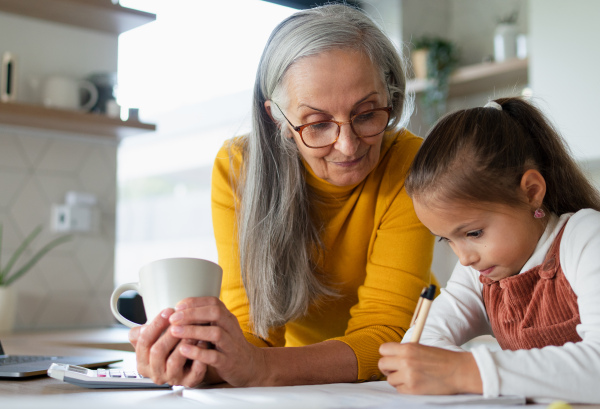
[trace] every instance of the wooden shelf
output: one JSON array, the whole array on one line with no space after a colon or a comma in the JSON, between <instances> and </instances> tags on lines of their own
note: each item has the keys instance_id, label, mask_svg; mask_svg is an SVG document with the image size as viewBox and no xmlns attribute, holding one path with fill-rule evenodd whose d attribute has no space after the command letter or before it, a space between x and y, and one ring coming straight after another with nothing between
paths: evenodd
<instances>
[{"instance_id":1,"label":"wooden shelf","mask_svg":"<svg viewBox=\"0 0 600 409\"><path fill-rule=\"evenodd\" d=\"M156 20L156 15L113 4L111 0L0 0L0 11L54 22L69 25L115 34L119 34Z\"/></svg>"},{"instance_id":2,"label":"wooden shelf","mask_svg":"<svg viewBox=\"0 0 600 409\"><path fill-rule=\"evenodd\" d=\"M514 59L499 63L492 62L460 67L450 76L450 84L449 97L455 97L478 93L511 86L522 86L528 83L528 59ZM416 93L421 92L426 88L429 83L427 80L422 80L415 79L407 81L407 89Z\"/></svg>"},{"instance_id":3,"label":"wooden shelf","mask_svg":"<svg viewBox=\"0 0 600 409\"><path fill-rule=\"evenodd\" d=\"M146 132L156 131L157 126L136 121L123 121L118 118L110 118L104 115L49 108L40 106L17 103L0 103L0 125L13 125L31 127L39 129L70 132L80 134L110 138L117 141L125 137Z\"/></svg>"}]
</instances>

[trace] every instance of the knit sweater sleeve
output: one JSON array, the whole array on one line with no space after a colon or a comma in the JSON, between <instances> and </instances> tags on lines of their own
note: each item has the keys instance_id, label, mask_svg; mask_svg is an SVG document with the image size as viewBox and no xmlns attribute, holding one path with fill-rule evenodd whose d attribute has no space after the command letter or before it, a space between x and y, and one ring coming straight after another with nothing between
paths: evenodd
<instances>
[{"instance_id":1,"label":"knit sweater sleeve","mask_svg":"<svg viewBox=\"0 0 600 409\"><path fill-rule=\"evenodd\" d=\"M276 346L284 346L285 327L271 329L268 339L261 339L252 332L250 322L249 305L242 279L240 270L235 209L236 203L235 185L241 162L241 152L238 138L228 142L220 149L214 162L211 187L211 206L214 232L218 254L218 261L223 270L223 278L220 298L228 308L237 318L246 339L251 343L259 347Z\"/></svg>"},{"instance_id":2,"label":"knit sweater sleeve","mask_svg":"<svg viewBox=\"0 0 600 409\"><path fill-rule=\"evenodd\" d=\"M422 139L412 136L402 141L391 154L390 165L385 170L377 200L381 205L381 212L378 216L374 238L369 247L366 268L366 278L358 290L358 303L353 306L350 311L351 316L344 336L336 338L350 346L356 354L358 365L358 380L374 380L384 378L378 368L379 352L380 345L385 342L399 342L408 328L421 290L435 280L431 274L430 269L433 253L433 236L419 221L414 211L412 202L403 187L403 181L413 156L420 145Z\"/></svg>"}]
</instances>

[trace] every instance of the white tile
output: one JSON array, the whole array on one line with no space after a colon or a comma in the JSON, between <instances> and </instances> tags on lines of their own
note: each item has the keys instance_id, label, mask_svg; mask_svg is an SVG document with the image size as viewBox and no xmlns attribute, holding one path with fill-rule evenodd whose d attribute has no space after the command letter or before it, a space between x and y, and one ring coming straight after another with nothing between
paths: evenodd
<instances>
[{"instance_id":1,"label":"white tile","mask_svg":"<svg viewBox=\"0 0 600 409\"><path fill-rule=\"evenodd\" d=\"M99 274L96 278L96 280L94 283L94 290L99 293L101 292L111 294L114 287L114 267L110 266L111 268L107 269L104 273Z\"/></svg>"},{"instance_id":2,"label":"white tile","mask_svg":"<svg viewBox=\"0 0 600 409\"><path fill-rule=\"evenodd\" d=\"M0 164L4 167L16 169L28 169L29 164L19 144L16 135L4 133L0 129Z\"/></svg>"},{"instance_id":3,"label":"white tile","mask_svg":"<svg viewBox=\"0 0 600 409\"><path fill-rule=\"evenodd\" d=\"M89 145L75 140L67 139L52 139L47 149L42 156L37 168L40 170L51 171L77 172L81 167L90 149Z\"/></svg>"},{"instance_id":4,"label":"white tile","mask_svg":"<svg viewBox=\"0 0 600 409\"><path fill-rule=\"evenodd\" d=\"M47 226L50 218L50 204L48 200L38 184L34 180L30 179L26 183L11 206L10 214L23 235L25 236L35 229L35 227L41 224Z\"/></svg>"},{"instance_id":5,"label":"white tile","mask_svg":"<svg viewBox=\"0 0 600 409\"><path fill-rule=\"evenodd\" d=\"M0 132L0 222L3 226L3 254L0 262L4 263L27 235L38 225L42 223L44 229L20 262L24 261L57 235L49 231L51 205L64 202L64 194L70 190L88 192L98 195L102 226L99 232L92 234L75 234L73 240L53 249L34 266L32 270L15 282L14 286L18 291L16 330L67 328L109 325L115 322L108 305L114 282L114 260L116 181L116 145L101 144L70 138L46 138L42 136L4 133Z\"/></svg>"},{"instance_id":6,"label":"white tile","mask_svg":"<svg viewBox=\"0 0 600 409\"><path fill-rule=\"evenodd\" d=\"M28 176L26 170L2 170L0 173L0 207L6 207L14 200L17 193L22 187Z\"/></svg>"},{"instance_id":7,"label":"white tile","mask_svg":"<svg viewBox=\"0 0 600 409\"><path fill-rule=\"evenodd\" d=\"M102 204L103 205L107 207L103 210L106 212L113 215L113 217L116 213L117 191L117 186L115 181L115 185L113 189L110 189L104 194Z\"/></svg>"},{"instance_id":8,"label":"white tile","mask_svg":"<svg viewBox=\"0 0 600 409\"><path fill-rule=\"evenodd\" d=\"M37 180L42 190L51 204L63 204L65 201L65 194L69 191L82 191L82 186L75 173L64 173L56 174L58 173L46 174L37 172L35 177Z\"/></svg>"},{"instance_id":9,"label":"white tile","mask_svg":"<svg viewBox=\"0 0 600 409\"><path fill-rule=\"evenodd\" d=\"M56 328L72 328L76 327L81 323L82 311L84 307L89 301L89 295L86 293L63 291L58 292L53 292L49 294L49 298L43 309L40 313L38 318L35 324L35 328L39 329Z\"/></svg>"},{"instance_id":10,"label":"white tile","mask_svg":"<svg viewBox=\"0 0 600 409\"><path fill-rule=\"evenodd\" d=\"M40 268L40 263L43 262L43 258L39 263L33 266L32 269L23 275L18 279L13 284L18 291L36 295L42 296L48 293L48 287L49 279L45 276ZM24 264L25 262L29 260L29 255L24 255L15 265L16 269L14 271Z\"/></svg>"},{"instance_id":11,"label":"white tile","mask_svg":"<svg viewBox=\"0 0 600 409\"><path fill-rule=\"evenodd\" d=\"M48 139L34 136L26 135L19 135L18 141L21 146L26 157L30 165L36 165L40 160L42 155L47 148L50 143Z\"/></svg>"},{"instance_id":12,"label":"white tile","mask_svg":"<svg viewBox=\"0 0 600 409\"><path fill-rule=\"evenodd\" d=\"M24 237L20 231L16 227L12 218L5 214L0 214L0 224L2 224L2 245L0 249L1 253L0 255L4 263L9 259L15 249L16 250L21 243Z\"/></svg>"},{"instance_id":13,"label":"white tile","mask_svg":"<svg viewBox=\"0 0 600 409\"><path fill-rule=\"evenodd\" d=\"M50 296L46 290L42 295L28 290L30 289L23 289L19 288L17 295L17 311L15 329L28 329L35 328L42 312L50 298Z\"/></svg>"},{"instance_id":14,"label":"white tile","mask_svg":"<svg viewBox=\"0 0 600 409\"><path fill-rule=\"evenodd\" d=\"M114 190L116 183L115 169L111 168L105 157L99 149L94 149L86 159L78 173L84 189L100 198L110 190Z\"/></svg>"},{"instance_id":15,"label":"white tile","mask_svg":"<svg viewBox=\"0 0 600 409\"><path fill-rule=\"evenodd\" d=\"M107 161L109 168L114 170L116 176L117 165L118 145L100 145L98 149L101 149Z\"/></svg>"},{"instance_id":16,"label":"white tile","mask_svg":"<svg viewBox=\"0 0 600 409\"><path fill-rule=\"evenodd\" d=\"M58 255L54 256L49 252L39 263L39 268L48 284L48 290L52 293L68 291L79 292L88 292L94 288L94 283L89 280L79 263L72 258Z\"/></svg>"},{"instance_id":17,"label":"white tile","mask_svg":"<svg viewBox=\"0 0 600 409\"><path fill-rule=\"evenodd\" d=\"M109 246L103 238L95 237L88 237L82 236L77 242L76 257L88 279L92 283L96 283L101 276L112 274L114 261L114 250L112 245Z\"/></svg>"},{"instance_id":18,"label":"white tile","mask_svg":"<svg viewBox=\"0 0 600 409\"><path fill-rule=\"evenodd\" d=\"M104 294L95 294L88 297L87 302L82 307L82 312L79 324L82 327L94 327L111 325L116 322L116 321L111 312L109 307L110 293L108 295Z\"/></svg>"},{"instance_id":19,"label":"white tile","mask_svg":"<svg viewBox=\"0 0 600 409\"><path fill-rule=\"evenodd\" d=\"M107 240L115 244L115 234L116 230L115 217L114 213L110 214L111 213L102 212L101 214L100 227L101 235Z\"/></svg>"}]
</instances>

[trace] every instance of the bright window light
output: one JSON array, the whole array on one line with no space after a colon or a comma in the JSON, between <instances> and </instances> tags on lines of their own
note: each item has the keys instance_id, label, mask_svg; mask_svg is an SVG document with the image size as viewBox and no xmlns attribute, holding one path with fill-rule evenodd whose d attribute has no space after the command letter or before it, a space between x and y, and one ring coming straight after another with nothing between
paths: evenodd
<instances>
[{"instance_id":1,"label":"bright window light","mask_svg":"<svg viewBox=\"0 0 600 409\"><path fill-rule=\"evenodd\" d=\"M198 257L217 261L210 210L210 174L214 157L225 140L248 131L252 89L257 66L264 46L273 27L296 10L259 0L120 0L122 6L150 12L157 15L156 21L120 35L117 101L124 109L139 108L140 121L157 124L157 132L128 137L120 143L118 159L118 187L115 280L117 284L137 280L137 274L141 266L156 259L170 257Z\"/></svg>"}]
</instances>

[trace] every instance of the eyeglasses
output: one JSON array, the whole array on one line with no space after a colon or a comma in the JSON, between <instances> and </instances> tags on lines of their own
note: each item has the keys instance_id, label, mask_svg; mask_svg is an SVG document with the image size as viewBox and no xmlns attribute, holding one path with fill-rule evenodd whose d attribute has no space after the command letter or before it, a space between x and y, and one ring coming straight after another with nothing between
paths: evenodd
<instances>
[{"instance_id":1,"label":"eyeglasses","mask_svg":"<svg viewBox=\"0 0 600 409\"><path fill-rule=\"evenodd\" d=\"M388 125L392 107L385 107L368 110L352 116L349 121L341 122L330 120L314 122L297 126L293 125L285 115L279 106L273 102L278 108L291 127L299 134L304 144L310 148L321 148L330 146L336 143L339 137L341 125L346 124L350 124L351 128L356 135L361 138L368 138L376 136L384 132Z\"/></svg>"}]
</instances>

